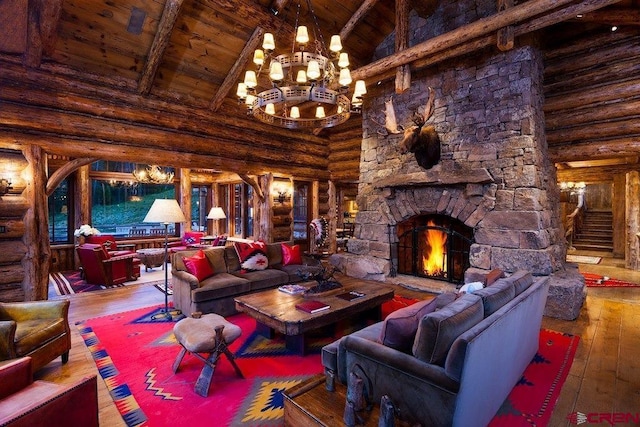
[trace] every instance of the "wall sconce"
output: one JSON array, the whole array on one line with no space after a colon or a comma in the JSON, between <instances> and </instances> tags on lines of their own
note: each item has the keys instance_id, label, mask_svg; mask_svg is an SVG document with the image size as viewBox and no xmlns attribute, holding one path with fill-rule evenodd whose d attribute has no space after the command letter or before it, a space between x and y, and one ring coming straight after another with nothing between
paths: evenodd
<instances>
[{"instance_id":1,"label":"wall sconce","mask_svg":"<svg viewBox=\"0 0 640 427\"><path fill-rule=\"evenodd\" d=\"M273 198L274 202L279 202L277 203L284 204L290 197L289 190L288 186L282 185L277 185L273 187Z\"/></svg>"},{"instance_id":2,"label":"wall sconce","mask_svg":"<svg viewBox=\"0 0 640 427\"><path fill-rule=\"evenodd\" d=\"M4 178L0 178L0 196L6 195L10 191L14 188L11 185L11 181Z\"/></svg>"}]
</instances>

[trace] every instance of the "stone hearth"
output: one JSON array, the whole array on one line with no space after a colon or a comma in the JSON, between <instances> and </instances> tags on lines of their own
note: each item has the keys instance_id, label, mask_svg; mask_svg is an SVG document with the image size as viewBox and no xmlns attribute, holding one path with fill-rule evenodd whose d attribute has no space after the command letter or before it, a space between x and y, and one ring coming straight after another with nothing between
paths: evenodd
<instances>
[{"instance_id":1,"label":"stone hearth","mask_svg":"<svg viewBox=\"0 0 640 427\"><path fill-rule=\"evenodd\" d=\"M508 273L524 268L537 276L552 276L552 283L546 314L555 317L575 319L586 296L583 278L576 269L565 267L566 243L559 216L559 200L554 167L548 160L543 111L543 63L541 53L528 45L505 52L490 49L473 57L435 67L423 75L413 76L409 91L399 95L393 93L393 82L384 85L368 96L363 116L363 135L355 235L348 244L349 253L336 256L332 259L347 275L383 281L389 280L397 264L394 245L397 241L397 224L417 215L442 214L458 220L475 230L469 258L471 267L466 274L472 278L498 267ZM435 112L431 121L440 137L441 159L437 165L427 170L420 167L411 153L400 154L399 145L402 135L381 136L380 123L384 123L384 102L393 97L398 123L411 125L411 115L426 102L429 86L436 90ZM414 18L411 25L419 25L422 20Z\"/></svg>"}]
</instances>

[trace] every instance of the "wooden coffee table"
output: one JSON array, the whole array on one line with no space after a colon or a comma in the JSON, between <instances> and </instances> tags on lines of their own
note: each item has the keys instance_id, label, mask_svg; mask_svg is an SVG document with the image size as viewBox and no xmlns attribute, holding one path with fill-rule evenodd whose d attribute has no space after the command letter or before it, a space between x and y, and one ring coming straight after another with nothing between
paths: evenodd
<instances>
[{"instance_id":1,"label":"wooden coffee table","mask_svg":"<svg viewBox=\"0 0 640 427\"><path fill-rule=\"evenodd\" d=\"M380 307L382 303L393 298L394 294L393 289L377 283L362 281L356 281L325 294L306 297L299 295L290 295L280 291L276 288L245 295L235 298L236 309L256 319L258 323L258 330L268 335L275 331L285 334L286 348L299 354L304 354L305 348L304 333L334 324L339 321L369 310L376 310L378 320L380 316ZM311 314L296 308L296 304L309 299L321 301L329 305L328 309ZM335 295L350 291L364 293L362 297L348 301L339 298Z\"/></svg>"}]
</instances>

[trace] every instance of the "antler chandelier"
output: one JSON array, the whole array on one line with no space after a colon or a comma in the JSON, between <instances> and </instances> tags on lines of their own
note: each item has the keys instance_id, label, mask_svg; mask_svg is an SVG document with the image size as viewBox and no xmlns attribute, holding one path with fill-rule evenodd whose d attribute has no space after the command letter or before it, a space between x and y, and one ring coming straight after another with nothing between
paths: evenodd
<instances>
[{"instance_id":1,"label":"antler chandelier","mask_svg":"<svg viewBox=\"0 0 640 427\"><path fill-rule=\"evenodd\" d=\"M173 172L166 172L161 169L158 165L149 165L146 169L138 170L133 171L133 175L137 181L142 183L159 184L169 184L173 182L174 174Z\"/></svg>"},{"instance_id":2,"label":"antler chandelier","mask_svg":"<svg viewBox=\"0 0 640 427\"><path fill-rule=\"evenodd\" d=\"M352 99L347 96L352 80L349 69L349 58L347 53L342 51L340 35L332 35L328 52L311 4L311 0L307 0L309 11L313 19L313 33L315 40L311 45L307 26L299 25L300 3L298 3L295 24L295 36L292 46L291 53L275 54L275 40L272 33L265 33L262 48L254 52L253 61L258 70L247 70L243 82L239 83L237 93L239 100L245 103L250 114L261 122L291 129L332 127L346 121L352 112L361 112L362 97L366 92L365 82L361 80L356 81ZM268 76L272 88L257 92L258 78L263 72L268 59ZM311 109L316 113L314 117L301 117L302 104L307 102L316 103L316 107Z\"/></svg>"}]
</instances>

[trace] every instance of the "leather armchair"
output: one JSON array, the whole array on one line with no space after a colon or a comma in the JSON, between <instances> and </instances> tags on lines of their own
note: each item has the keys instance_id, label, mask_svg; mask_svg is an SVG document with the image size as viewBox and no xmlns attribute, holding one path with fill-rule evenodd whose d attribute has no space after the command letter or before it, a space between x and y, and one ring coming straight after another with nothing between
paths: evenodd
<instances>
[{"instance_id":1,"label":"leather armchair","mask_svg":"<svg viewBox=\"0 0 640 427\"><path fill-rule=\"evenodd\" d=\"M57 357L62 355L62 363L67 363L71 345L70 330L68 320L69 300L54 300L50 301L36 301L30 302L0 303L0 360L4 360L27 356L31 357L33 370L37 371Z\"/></svg>"},{"instance_id":2,"label":"leather armchair","mask_svg":"<svg viewBox=\"0 0 640 427\"><path fill-rule=\"evenodd\" d=\"M15 427L54 426L85 427L99 426L97 391L97 380L95 375L84 379L71 385L65 385L39 380L33 381L32 360L27 357L0 364L0 425Z\"/></svg>"},{"instance_id":3,"label":"leather armchair","mask_svg":"<svg viewBox=\"0 0 640 427\"><path fill-rule=\"evenodd\" d=\"M84 278L88 283L111 286L134 280L140 276L140 262L135 253L113 256L100 244L83 244L76 248L83 270Z\"/></svg>"}]
</instances>

